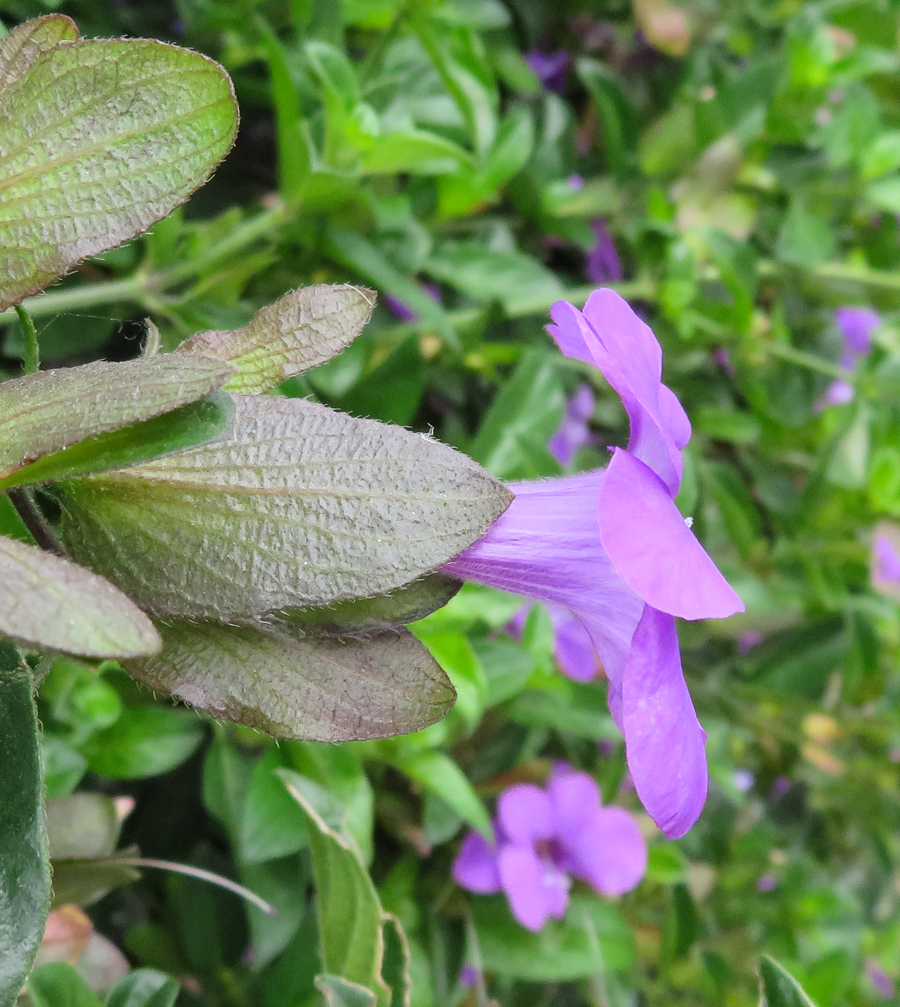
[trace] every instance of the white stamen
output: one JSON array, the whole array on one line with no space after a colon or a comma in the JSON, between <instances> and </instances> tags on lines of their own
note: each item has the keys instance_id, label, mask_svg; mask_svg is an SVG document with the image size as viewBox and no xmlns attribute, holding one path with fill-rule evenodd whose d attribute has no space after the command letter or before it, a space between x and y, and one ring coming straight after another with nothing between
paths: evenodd
<instances>
[{"instance_id":1,"label":"white stamen","mask_svg":"<svg viewBox=\"0 0 900 1007\"><path fill-rule=\"evenodd\" d=\"M691 516L684 518L684 519L686 525L690 530L692 527L695 519Z\"/></svg>"}]
</instances>

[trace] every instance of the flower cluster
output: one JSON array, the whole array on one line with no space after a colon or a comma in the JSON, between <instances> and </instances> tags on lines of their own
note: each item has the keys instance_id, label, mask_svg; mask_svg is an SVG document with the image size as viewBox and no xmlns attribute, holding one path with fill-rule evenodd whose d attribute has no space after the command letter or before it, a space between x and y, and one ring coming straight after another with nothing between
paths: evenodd
<instances>
[{"instance_id":1,"label":"flower cluster","mask_svg":"<svg viewBox=\"0 0 900 1007\"><path fill-rule=\"evenodd\" d=\"M569 900L570 876L581 880L602 895L618 896L634 888L644 876L647 860L646 844L634 818L622 808L602 806L599 790L593 778L559 762L553 769L545 790L531 784L515 784L500 795L494 824L496 839L494 846L477 833L470 833L463 842L453 866L453 877L463 888L483 895L503 891L518 922L532 931L539 931L550 918L562 919Z\"/></svg>"},{"instance_id":2,"label":"flower cluster","mask_svg":"<svg viewBox=\"0 0 900 1007\"><path fill-rule=\"evenodd\" d=\"M834 321L842 339L841 367L850 375L854 369L858 359L866 357L871 351L872 335L881 324L881 318L873 309L860 307L845 306L837 309L834 314ZM824 395L824 405L841 405L850 402L854 397L854 387L846 380L838 379L831 384Z\"/></svg>"},{"instance_id":3,"label":"flower cluster","mask_svg":"<svg viewBox=\"0 0 900 1007\"><path fill-rule=\"evenodd\" d=\"M661 381L662 351L651 330L614 291L595 290L582 312L565 302L554 304L550 331L564 355L596 365L621 399L629 417L631 432L627 449L615 448L608 468L556 479L511 485L515 501L483 538L442 568L450 574L565 607L577 617L590 637L608 679L610 712L624 735L629 768L640 799L666 836L682 836L697 819L705 801L707 786L705 734L697 719L682 671L674 617L692 620L725 617L744 610L740 600L705 551L674 504L682 476L682 451L691 436L690 424L675 394Z\"/></svg>"}]
</instances>

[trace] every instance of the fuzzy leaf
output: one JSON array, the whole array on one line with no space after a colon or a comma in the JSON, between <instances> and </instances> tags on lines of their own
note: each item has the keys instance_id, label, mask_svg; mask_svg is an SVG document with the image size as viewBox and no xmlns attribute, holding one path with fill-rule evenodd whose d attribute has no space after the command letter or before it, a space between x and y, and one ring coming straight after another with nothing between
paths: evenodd
<instances>
[{"instance_id":1,"label":"fuzzy leaf","mask_svg":"<svg viewBox=\"0 0 900 1007\"><path fill-rule=\"evenodd\" d=\"M79 36L77 26L68 16L54 14L25 22L14 29L0 41L0 90L24 75L42 53L54 48L61 42L71 42L77 40Z\"/></svg>"},{"instance_id":2,"label":"fuzzy leaf","mask_svg":"<svg viewBox=\"0 0 900 1007\"><path fill-rule=\"evenodd\" d=\"M760 1007L815 1007L815 1005L794 977L777 961L769 956L763 956L759 963L761 992Z\"/></svg>"},{"instance_id":3,"label":"fuzzy leaf","mask_svg":"<svg viewBox=\"0 0 900 1007\"><path fill-rule=\"evenodd\" d=\"M146 616L115 587L94 574L47 552L0 536L0 634L35 646L91 657L107 658L151 654L160 646L159 636Z\"/></svg>"},{"instance_id":4,"label":"fuzzy leaf","mask_svg":"<svg viewBox=\"0 0 900 1007\"><path fill-rule=\"evenodd\" d=\"M160 627L164 642L163 650L151 659L127 662L127 670L139 680L170 693L214 715L267 731L277 737L333 742L383 737L419 730L446 715L455 700L452 685L425 649L406 631L391 633L366 641L343 642L327 637L294 638L265 629L204 623L175 622Z\"/></svg>"},{"instance_id":5,"label":"fuzzy leaf","mask_svg":"<svg viewBox=\"0 0 900 1007\"><path fill-rule=\"evenodd\" d=\"M391 592L441 565L481 536L507 506L511 494L469 458L425 436L371 420L353 418L306 400L274 397L237 396L232 437L139 466L64 483L63 535L74 559L109 577L142 607L162 617L241 621L288 607L308 607Z\"/></svg>"},{"instance_id":6,"label":"fuzzy leaf","mask_svg":"<svg viewBox=\"0 0 900 1007\"><path fill-rule=\"evenodd\" d=\"M6 477L27 463L85 440L165 413L195 401L222 385L232 371L228 364L201 357L168 355L117 363L97 362L82 366L35 373L0 384L0 475Z\"/></svg>"},{"instance_id":7,"label":"fuzzy leaf","mask_svg":"<svg viewBox=\"0 0 900 1007\"><path fill-rule=\"evenodd\" d=\"M374 291L350 285L329 285L321 284L289 292L274 303L258 311L247 325L234 331L210 331L198 333L179 347L179 351L198 352L208 357L231 362L238 372L224 385L227 390L242 394L259 394L274 388L287 378L305 371L332 358L356 338L370 319L376 300Z\"/></svg>"},{"instance_id":8,"label":"fuzzy leaf","mask_svg":"<svg viewBox=\"0 0 900 1007\"><path fill-rule=\"evenodd\" d=\"M445 605L460 590L461 582L441 574L432 574L386 595L340 602L333 605L301 609L286 609L274 614L269 621L276 626L286 623L293 626L314 628L317 633L342 637L364 637L394 629L423 618Z\"/></svg>"},{"instance_id":9,"label":"fuzzy leaf","mask_svg":"<svg viewBox=\"0 0 900 1007\"><path fill-rule=\"evenodd\" d=\"M231 80L218 64L196 53L152 40L81 40L40 53L24 74L4 86L0 134L0 310L43 288L83 258L128 240L166 215L207 179L233 142L237 118Z\"/></svg>"},{"instance_id":10,"label":"fuzzy leaf","mask_svg":"<svg viewBox=\"0 0 900 1007\"><path fill-rule=\"evenodd\" d=\"M5 1007L14 1004L42 938L49 908L50 894L49 864L44 821L38 722L30 678L4 655L0 660L0 766L4 767L0 779L0 851L0 1003Z\"/></svg>"},{"instance_id":11,"label":"fuzzy leaf","mask_svg":"<svg viewBox=\"0 0 900 1007\"><path fill-rule=\"evenodd\" d=\"M205 443L226 430L233 414L233 400L225 392L213 392L208 396L162 415L87 439L62 450L43 456L0 480L0 491L18 486L49 482L140 463Z\"/></svg>"}]
</instances>

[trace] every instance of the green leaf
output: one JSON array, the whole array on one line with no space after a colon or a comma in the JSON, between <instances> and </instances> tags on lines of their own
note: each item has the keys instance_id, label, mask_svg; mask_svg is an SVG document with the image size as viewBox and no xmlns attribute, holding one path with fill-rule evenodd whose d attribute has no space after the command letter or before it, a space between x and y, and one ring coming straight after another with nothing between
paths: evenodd
<instances>
[{"instance_id":1,"label":"green leaf","mask_svg":"<svg viewBox=\"0 0 900 1007\"><path fill-rule=\"evenodd\" d=\"M637 129L634 112L622 88L609 68L599 61L584 57L577 60L576 66L578 75L591 95L600 119L603 148L610 170L618 176L624 175L633 162L637 146Z\"/></svg>"},{"instance_id":2,"label":"green leaf","mask_svg":"<svg viewBox=\"0 0 900 1007\"><path fill-rule=\"evenodd\" d=\"M329 285L321 284L292 291L256 313L248 324L234 331L210 331L198 333L179 347L179 351L196 352L206 357L230 362L238 372L224 385L226 390L242 394L260 394L274 388L287 378L305 371L332 358L356 338L370 319L376 300L374 291L350 285Z\"/></svg>"},{"instance_id":3,"label":"green leaf","mask_svg":"<svg viewBox=\"0 0 900 1007\"><path fill-rule=\"evenodd\" d=\"M161 641L151 622L127 597L106 581L92 573L40 549L0 536L0 634L33 646L93 657L118 657L151 654L159 648Z\"/></svg>"},{"instance_id":4,"label":"green leaf","mask_svg":"<svg viewBox=\"0 0 900 1007\"><path fill-rule=\"evenodd\" d=\"M477 831L493 841L493 831L489 815L468 779L453 759L444 752L436 750L420 751L400 751L390 760L400 771L443 800Z\"/></svg>"},{"instance_id":5,"label":"green leaf","mask_svg":"<svg viewBox=\"0 0 900 1007\"><path fill-rule=\"evenodd\" d=\"M53 49L61 42L71 42L77 40L79 36L76 24L67 16L55 14L30 20L19 25L0 41L0 90L4 89L10 84L25 74L43 52Z\"/></svg>"},{"instance_id":6,"label":"green leaf","mask_svg":"<svg viewBox=\"0 0 900 1007\"><path fill-rule=\"evenodd\" d=\"M470 243L450 242L443 244L430 258L425 266L426 271L437 279L447 282L477 300L486 301L500 300L507 306L521 298L524 290L536 298L545 297L548 303L563 293L562 285L554 274L535 259L516 251L491 249Z\"/></svg>"},{"instance_id":7,"label":"green leaf","mask_svg":"<svg viewBox=\"0 0 900 1007\"><path fill-rule=\"evenodd\" d=\"M361 164L364 173L394 175L401 173L420 175L443 175L459 170L460 165L474 166L471 154L452 141L421 129L390 133L374 139L371 147L362 153Z\"/></svg>"},{"instance_id":8,"label":"green leaf","mask_svg":"<svg viewBox=\"0 0 900 1007\"><path fill-rule=\"evenodd\" d=\"M561 982L584 978L629 967L635 959L634 937L616 905L596 896L573 895L564 920L551 920L537 933L528 932L514 919L503 898L479 898L473 901L472 911L477 930L484 969L505 977L538 982Z\"/></svg>"},{"instance_id":9,"label":"green leaf","mask_svg":"<svg viewBox=\"0 0 900 1007\"><path fill-rule=\"evenodd\" d=\"M779 962L768 956L763 956L760 961L760 988L761 998L760 1007L815 1007L813 1001L809 998L800 985Z\"/></svg>"},{"instance_id":10,"label":"green leaf","mask_svg":"<svg viewBox=\"0 0 900 1007\"><path fill-rule=\"evenodd\" d=\"M7 84L3 91L4 123L0 147L0 310L43 288L79 260L127 240L169 213L206 179L231 146L238 121L230 79L219 65L197 53L152 40L82 40L41 53L21 77Z\"/></svg>"},{"instance_id":11,"label":"green leaf","mask_svg":"<svg viewBox=\"0 0 900 1007\"><path fill-rule=\"evenodd\" d=\"M276 775L275 770L283 767L278 749L273 745L264 754L254 768L246 794L239 830L238 849L242 863L258 863L287 856L307 846L305 818Z\"/></svg>"},{"instance_id":12,"label":"green leaf","mask_svg":"<svg viewBox=\"0 0 900 1007\"><path fill-rule=\"evenodd\" d=\"M106 996L105 1007L173 1007L180 991L179 984L172 978L157 970L148 968L139 968L131 971L118 982Z\"/></svg>"},{"instance_id":13,"label":"green leaf","mask_svg":"<svg viewBox=\"0 0 900 1007\"><path fill-rule=\"evenodd\" d=\"M315 982L316 988L322 992L326 1007L376 1007L377 1001L376 994L369 989L335 975L324 974L316 977Z\"/></svg>"},{"instance_id":14,"label":"green leaf","mask_svg":"<svg viewBox=\"0 0 900 1007\"><path fill-rule=\"evenodd\" d=\"M33 1007L102 1007L102 1002L71 965L61 962L52 962L35 969L28 983L28 994Z\"/></svg>"},{"instance_id":15,"label":"green leaf","mask_svg":"<svg viewBox=\"0 0 900 1007\"><path fill-rule=\"evenodd\" d=\"M372 881L358 854L344 837L324 820L316 805L320 789L294 772L283 770L280 774L291 795L299 804L307 818L316 892L323 972L375 992L375 1002L381 1007L391 1004L391 991L382 978L384 947L383 925L385 916Z\"/></svg>"},{"instance_id":16,"label":"green leaf","mask_svg":"<svg viewBox=\"0 0 900 1007\"><path fill-rule=\"evenodd\" d=\"M198 356L167 355L116 363L97 362L83 366L40 372L0 384L0 475L6 477L27 463L90 438L159 416L198 400L223 384L232 371L228 364Z\"/></svg>"},{"instance_id":17,"label":"green leaf","mask_svg":"<svg viewBox=\"0 0 900 1007\"><path fill-rule=\"evenodd\" d=\"M224 392L215 392L204 398L168 413L82 441L58 452L54 452L20 468L4 479L0 479L0 491L22 485L50 482L137 464L193 447L211 440L226 431L233 415L233 400Z\"/></svg>"},{"instance_id":18,"label":"green leaf","mask_svg":"<svg viewBox=\"0 0 900 1007\"><path fill-rule=\"evenodd\" d=\"M325 637L291 638L274 630L224 626L213 623L174 622L161 627L165 646L157 659L127 662L128 671L142 682L164 690L214 715L267 731L274 736L333 742L389 736L421 729L441 718L453 704L453 690L445 676L424 648L407 632L399 631L369 640L341 640Z\"/></svg>"},{"instance_id":19,"label":"green leaf","mask_svg":"<svg viewBox=\"0 0 900 1007\"><path fill-rule=\"evenodd\" d=\"M125 708L117 721L109 728L94 733L82 748L92 772L114 779L141 779L165 773L179 765L195 751L205 736L204 726L191 711L158 706L134 706Z\"/></svg>"},{"instance_id":20,"label":"green leaf","mask_svg":"<svg viewBox=\"0 0 900 1007\"><path fill-rule=\"evenodd\" d=\"M113 799L99 793L77 793L49 800L46 807L48 846L51 859L99 858L109 856L115 849L120 829L120 822Z\"/></svg>"},{"instance_id":21,"label":"green leaf","mask_svg":"<svg viewBox=\"0 0 900 1007\"><path fill-rule=\"evenodd\" d=\"M140 877L139 872L132 867L115 863L113 858L107 861L96 861L91 859L53 860L52 864L53 884L53 899L51 909L56 909L68 904L87 906L97 901L115 888L130 884Z\"/></svg>"},{"instance_id":22,"label":"green leaf","mask_svg":"<svg viewBox=\"0 0 900 1007\"><path fill-rule=\"evenodd\" d=\"M486 415L471 451L473 457L501 479L530 478L559 472L558 465L547 450L546 444L558 428L565 410L565 392L556 363L550 355L540 350L526 352L513 375L504 386Z\"/></svg>"},{"instance_id":23,"label":"green leaf","mask_svg":"<svg viewBox=\"0 0 900 1007\"><path fill-rule=\"evenodd\" d=\"M426 436L369 420L352 418L306 400L240 395L236 401L232 437L140 466L66 483L61 532L73 557L114 579L139 605L160 616L239 621L287 607L304 607L387 593L436 568L477 540L507 507L510 493L468 458Z\"/></svg>"},{"instance_id":24,"label":"green leaf","mask_svg":"<svg viewBox=\"0 0 900 1007\"><path fill-rule=\"evenodd\" d=\"M18 656L11 652L0 657L0 804L3 810L0 820L0 997L2 1007L11 1007L15 1002L41 941L49 908L50 881L46 834L44 823L38 723L30 678L23 668L16 667Z\"/></svg>"},{"instance_id":25,"label":"green leaf","mask_svg":"<svg viewBox=\"0 0 900 1007\"><path fill-rule=\"evenodd\" d=\"M367 637L417 621L443 607L459 591L461 583L453 578L440 574L432 574L386 595L340 602L330 606L285 609L273 615L272 620L277 626L283 622L296 626L307 626L319 633L343 637Z\"/></svg>"}]
</instances>

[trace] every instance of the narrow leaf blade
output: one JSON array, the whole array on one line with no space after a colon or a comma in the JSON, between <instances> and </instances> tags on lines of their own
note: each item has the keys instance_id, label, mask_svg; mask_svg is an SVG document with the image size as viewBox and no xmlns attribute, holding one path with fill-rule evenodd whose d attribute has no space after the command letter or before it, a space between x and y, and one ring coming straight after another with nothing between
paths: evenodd
<instances>
[{"instance_id":1,"label":"narrow leaf blade","mask_svg":"<svg viewBox=\"0 0 900 1007\"><path fill-rule=\"evenodd\" d=\"M41 53L24 74L4 88L3 127L0 148L0 310L41 289L81 259L129 239L169 213L207 179L232 144L238 120L231 82L221 66L195 52L149 40L82 40Z\"/></svg>"},{"instance_id":2,"label":"narrow leaf blade","mask_svg":"<svg viewBox=\"0 0 900 1007\"><path fill-rule=\"evenodd\" d=\"M242 394L261 394L277 386L287 378L305 371L332 358L356 338L370 319L376 300L374 291L350 285L331 285L321 284L289 292L273 304L258 311L247 325L234 331L210 331L198 333L179 347L179 352L197 352L211 358L231 362L238 372L225 385L227 390Z\"/></svg>"},{"instance_id":3,"label":"narrow leaf blade","mask_svg":"<svg viewBox=\"0 0 900 1007\"><path fill-rule=\"evenodd\" d=\"M82 441L162 414L196 401L222 385L231 373L229 364L202 357L168 355L116 363L98 362L77 367L39 372L0 384L0 474L7 476L29 462Z\"/></svg>"},{"instance_id":4,"label":"narrow leaf blade","mask_svg":"<svg viewBox=\"0 0 900 1007\"><path fill-rule=\"evenodd\" d=\"M760 1007L816 1007L797 981L779 962L768 956L763 956L760 961L761 998Z\"/></svg>"},{"instance_id":5,"label":"narrow leaf blade","mask_svg":"<svg viewBox=\"0 0 900 1007\"><path fill-rule=\"evenodd\" d=\"M453 706L453 688L426 650L405 630L364 641L342 641L325 637L292 639L280 633L209 623L176 622L160 627L165 644L160 654L148 660L126 662L130 674L155 688L162 689L216 716L256 727L278 737L334 742L384 737L418 730L441 718Z\"/></svg>"},{"instance_id":6,"label":"narrow leaf blade","mask_svg":"<svg viewBox=\"0 0 900 1007\"><path fill-rule=\"evenodd\" d=\"M51 554L8 538L0 537L0 634L39 647L92 657L105 658L151 654L159 648L161 641L149 619L126 597L112 585L90 572Z\"/></svg>"},{"instance_id":7,"label":"narrow leaf blade","mask_svg":"<svg viewBox=\"0 0 900 1007\"><path fill-rule=\"evenodd\" d=\"M509 504L510 493L469 458L425 436L370 420L353 418L305 400L274 397L237 396L231 437L143 465L66 483L62 533L73 558L114 581L140 605L160 617L243 621L288 607L308 607L388 593L439 567L480 537Z\"/></svg>"},{"instance_id":8,"label":"narrow leaf blade","mask_svg":"<svg viewBox=\"0 0 900 1007\"><path fill-rule=\"evenodd\" d=\"M0 666L0 766L4 767L0 779L0 851L0 1001L3 1005L14 1004L40 944L49 908L50 892L49 862L43 817L41 772L37 716L29 677L24 673Z\"/></svg>"},{"instance_id":9,"label":"narrow leaf blade","mask_svg":"<svg viewBox=\"0 0 900 1007\"><path fill-rule=\"evenodd\" d=\"M377 1003L383 1007L390 1003L391 992L381 977L384 949L382 926L384 914L372 881L358 854L342 835L328 825L314 805L317 788L298 774L284 770L279 774L307 817L313 862L323 966L326 973L375 992Z\"/></svg>"}]
</instances>

